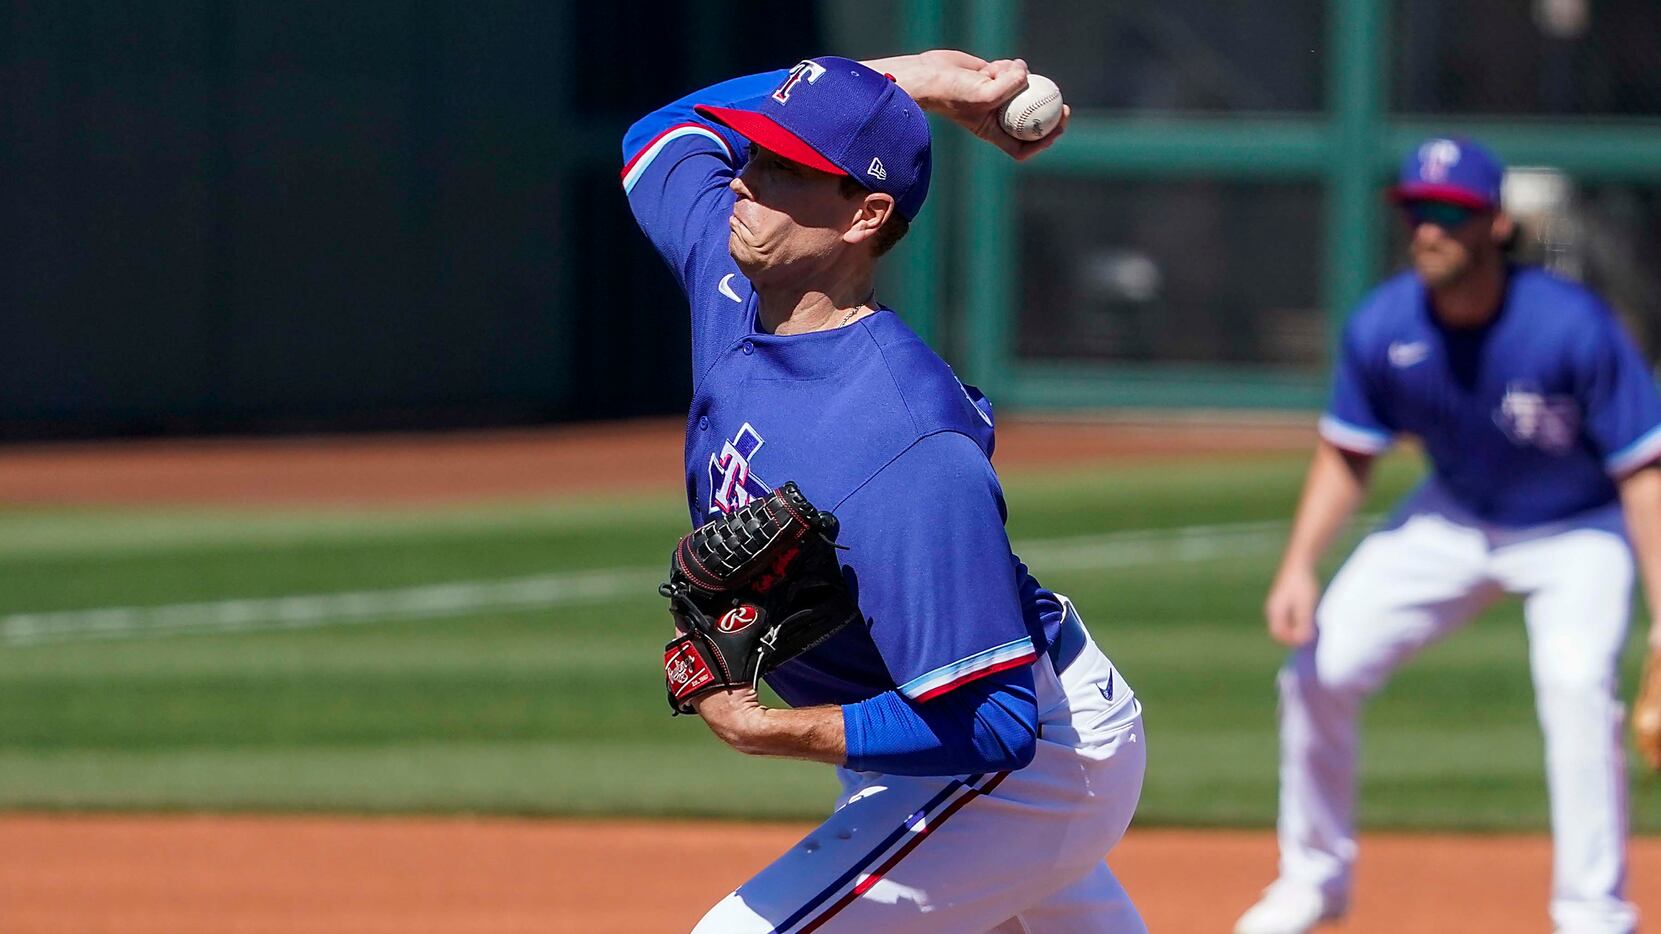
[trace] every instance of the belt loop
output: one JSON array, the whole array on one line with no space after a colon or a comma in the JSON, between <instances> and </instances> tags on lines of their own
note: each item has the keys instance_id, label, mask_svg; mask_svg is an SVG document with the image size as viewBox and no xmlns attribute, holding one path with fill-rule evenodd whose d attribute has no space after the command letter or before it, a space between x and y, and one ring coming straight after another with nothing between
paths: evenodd
<instances>
[{"instance_id":1,"label":"belt loop","mask_svg":"<svg viewBox=\"0 0 1661 934\"><path fill-rule=\"evenodd\" d=\"M1088 642L1088 634L1070 599L1064 595L1055 594L1062 606L1063 616L1049 647L1048 652L1056 673L1060 674L1075 661Z\"/></svg>"}]
</instances>

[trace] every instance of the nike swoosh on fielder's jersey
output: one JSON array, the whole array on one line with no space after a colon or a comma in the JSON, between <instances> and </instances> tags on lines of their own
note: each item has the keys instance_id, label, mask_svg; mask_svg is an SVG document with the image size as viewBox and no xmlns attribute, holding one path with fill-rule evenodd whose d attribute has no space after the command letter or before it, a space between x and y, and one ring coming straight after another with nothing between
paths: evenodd
<instances>
[{"instance_id":1,"label":"nike swoosh on fielder's jersey","mask_svg":"<svg viewBox=\"0 0 1661 934\"><path fill-rule=\"evenodd\" d=\"M738 303L742 303L743 299L733 291L730 285L730 281L734 278L735 273L727 273L720 281L718 285L718 291L723 295Z\"/></svg>"},{"instance_id":2,"label":"nike swoosh on fielder's jersey","mask_svg":"<svg viewBox=\"0 0 1661 934\"><path fill-rule=\"evenodd\" d=\"M1422 361L1428 357L1430 349L1427 343L1423 341L1413 342L1393 342L1388 346L1387 355L1391 364L1398 368L1408 368Z\"/></svg>"}]
</instances>

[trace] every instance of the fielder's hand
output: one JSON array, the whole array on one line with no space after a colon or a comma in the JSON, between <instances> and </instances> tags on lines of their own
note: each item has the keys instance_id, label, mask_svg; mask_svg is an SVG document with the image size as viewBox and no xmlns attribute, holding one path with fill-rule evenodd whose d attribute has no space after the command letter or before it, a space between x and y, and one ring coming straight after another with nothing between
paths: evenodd
<instances>
[{"instance_id":1,"label":"fielder's hand","mask_svg":"<svg viewBox=\"0 0 1661 934\"><path fill-rule=\"evenodd\" d=\"M1277 576L1263 607L1269 634L1277 641L1289 647L1296 648L1309 642L1315 634L1314 614L1320 595L1319 579L1313 570L1300 568L1283 568Z\"/></svg>"},{"instance_id":2,"label":"fielder's hand","mask_svg":"<svg viewBox=\"0 0 1661 934\"><path fill-rule=\"evenodd\" d=\"M865 62L870 68L889 74L926 111L940 114L964 127L976 136L993 144L1017 160L1030 158L1052 145L1065 132L1071 108L1063 104L1063 114L1057 127L1043 138L1033 141L1018 140L1003 130L998 117L1002 107L1026 87L1028 72L1027 64L1021 59L988 61L968 53L954 50L933 50L928 52Z\"/></svg>"},{"instance_id":3,"label":"fielder's hand","mask_svg":"<svg viewBox=\"0 0 1661 934\"><path fill-rule=\"evenodd\" d=\"M1638 693L1633 705L1632 725L1636 747L1647 766L1653 771L1661 773L1661 649L1651 649L1647 657L1640 680Z\"/></svg>"}]
</instances>

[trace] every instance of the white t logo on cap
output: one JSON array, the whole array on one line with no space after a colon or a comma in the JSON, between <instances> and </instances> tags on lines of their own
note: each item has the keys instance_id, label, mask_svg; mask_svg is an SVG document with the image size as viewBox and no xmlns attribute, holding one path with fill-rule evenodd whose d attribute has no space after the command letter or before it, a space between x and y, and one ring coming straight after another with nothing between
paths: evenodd
<instances>
[{"instance_id":1,"label":"white t logo on cap","mask_svg":"<svg viewBox=\"0 0 1661 934\"><path fill-rule=\"evenodd\" d=\"M785 81L771 95L772 99L781 104L786 104L795 85L805 79L810 85L816 82L827 70L821 65L811 60L804 60L792 68Z\"/></svg>"},{"instance_id":2,"label":"white t logo on cap","mask_svg":"<svg viewBox=\"0 0 1661 934\"><path fill-rule=\"evenodd\" d=\"M1446 181L1449 169L1460 161L1461 155L1460 148L1455 142L1445 139L1436 139L1428 142L1421 146L1418 154L1421 165L1420 175L1426 182L1439 183Z\"/></svg>"}]
</instances>

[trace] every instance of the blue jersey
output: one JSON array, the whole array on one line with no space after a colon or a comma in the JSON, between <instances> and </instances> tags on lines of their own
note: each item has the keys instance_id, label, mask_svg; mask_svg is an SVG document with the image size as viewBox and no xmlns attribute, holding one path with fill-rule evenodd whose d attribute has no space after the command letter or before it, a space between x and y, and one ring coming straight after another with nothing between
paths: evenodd
<instances>
[{"instance_id":1,"label":"blue jersey","mask_svg":"<svg viewBox=\"0 0 1661 934\"><path fill-rule=\"evenodd\" d=\"M1617 497L1615 480L1661 456L1661 400L1650 372L1608 308L1590 290L1532 267L1509 269L1500 312L1482 328L1462 329L1445 326L1432 313L1426 288L1413 272L1402 273L1381 285L1361 304L1346 326L1329 408L1321 421L1321 436L1338 447L1367 454L1382 452L1399 432L1421 439L1436 482L1459 504L1484 521L1515 527L1548 523L1612 503Z\"/></svg>"},{"instance_id":2,"label":"blue jersey","mask_svg":"<svg viewBox=\"0 0 1661 934\"><path fill-rule=\"evenodd\" d=\"M636 123L625 136L623 183L636 218L687 294L692 316L693 396L685 444L686 487L692 522L697 525L793 479L811 501L840 518L841 557L867 625L851 627L768 676L768 683L791 705L850 704L895 689L912 700L927 700L992 673L1031 663L1047 646L1062 618L1061 604L1026 572L1007 542L1002 491L990 463L994 438L991 408L886 307L846 327L785 337L760 331L756 297L728 252L728 221L735 198L727 185L744 164L747 143L739 136L692 113L692 103L735 106L770 93L787 75L782 71L728 81L664 107Z\"/></svg>"}]
</instances>

